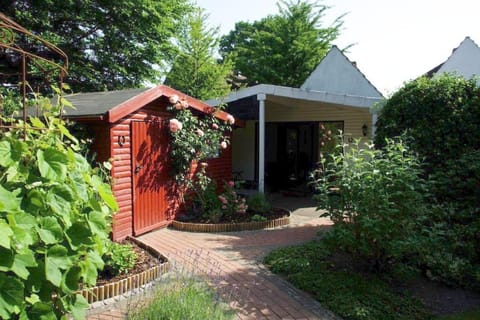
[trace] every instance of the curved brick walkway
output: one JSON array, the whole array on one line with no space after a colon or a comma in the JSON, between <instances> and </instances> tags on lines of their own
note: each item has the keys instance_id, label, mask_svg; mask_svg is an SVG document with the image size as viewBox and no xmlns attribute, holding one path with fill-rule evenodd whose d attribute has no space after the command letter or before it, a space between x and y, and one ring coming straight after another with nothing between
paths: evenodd
<instances>
[{"instance_id":1,"label":"curved brick walkway","mask_svg":"<svg viewBox=\"0 0 480 320\"><path fill-rule=\"evenodd\" d=\"M281 229L238 232L218 234L196 233L189 233L166 229L155 231L138 238L139 240L163 253L178 267L195 272L206 274L217 290L237 311L237 319L339 319L330 312L322 308L320 304L304 293L299 291L277 276L270 273L261 263L262 258L274 248L302 243L314 239L321 228L328 228L331 223L326 219L318 218L319 213L314 211L313 207L300 207L292 205L287 202L283 206L294 210L290 225ZM115 305L95 315L91 314L89 319L121 319L124 313L121 306Z\"/></svg>"}]
</instances>

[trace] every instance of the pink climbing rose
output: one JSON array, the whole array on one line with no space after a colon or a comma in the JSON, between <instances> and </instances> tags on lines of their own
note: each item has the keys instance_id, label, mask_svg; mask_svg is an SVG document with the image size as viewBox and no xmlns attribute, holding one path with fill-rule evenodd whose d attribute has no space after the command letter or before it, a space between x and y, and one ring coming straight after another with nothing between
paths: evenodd
<instances>
[{"instance_id":1,"label":"pink climbing rose","mask_svg":"<svg viewBox=\"0 0 480 320\"><path fill-rule=\"evenodd\" d=\"M218 199L223 203L221 204L226 204L228 203L227 199L223 196L219 195L221 196L218 196Z\"/></svg>"},{"instance_id":2,"label":"pink climbing rose","mask_svg":"<svg viewBox=\"0 0 480 320\"><path fill-rule=\"evenodd\" d=\"M217 124L215 123L213 123L212 126L212 128L216 130L217 129L219 128Z\"/></svg>"},{"instance_id":3,"label":"pink climbing rose","mask_svg":"<svg viewBox=\"0 0 480 320\"><path fill-rule=\"evenodd\" d=\"M228 115L226 119L227 122L231 125L233 125L235 123L235 119L232 115Z\"/></svg>"},{"instance_id":4,"label":"pink climbing rose","mask_svg":"<svg viewBox=\"0 0 480 320\"><path fill-rule=\"evenodd\" d=\"M234 181L229 181L228 184L230 188L233 188L235 184L234 185Z\"/></svg>"},{"instance_id":5,"label":"pink climbing rose","mask_svg":"<svg viewBox=\"0 0 480 320\"><path fill-rule=\"evenodd\" d=\"M182 125L183 126L181 122L174 118L169 120L169 128L172 133L175 133L182 129Z\"/></svg>"},{"instance_id":6,"label":"pink climbing rose","mask_svg":"<svg viewBox=\"0 0 480 320\"><path fill-rule=\"evenodd\" d=\"M204 136L204 132L200 129L197 129L196 132L199 137L203 137Z\"/></svg>"},{"instance_id":7,"label":"pink climbing rose","mask_svg":"<svg viewBox=\"0 0 480 320\"><path fill-rule=\"evenodd\" d=\"M174 105L178 102L179 98L177 95L173 95L169 98L169 102Z\"/></svg>"},{"instance_id":8,"label":"pink climbing rose","mask_svg":"<svg viewBox=\"0 0 480 320\"><path fill-rule=\"evenodd\" d=\"M222 149L226 149L227 147L227 143L224 141L223 140L220 144L220 145Z\"/></svg>"}]
</instances>

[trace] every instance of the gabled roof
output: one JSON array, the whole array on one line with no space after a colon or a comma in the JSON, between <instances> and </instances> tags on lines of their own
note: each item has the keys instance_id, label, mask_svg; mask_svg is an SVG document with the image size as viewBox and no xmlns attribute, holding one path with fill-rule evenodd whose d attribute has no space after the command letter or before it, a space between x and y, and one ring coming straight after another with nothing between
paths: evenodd
<instances>
[{"instance_id":1,"label":"gabled roof","mask_svg":"<svg viewBox=\"0 0 480 320\"><path fill-rule=\"evenodd\" d=\"M430 77L443 73L453 73L463 77L469 79L475 76L480 76L480 49L476 43L471 38L467 36L460 44L457 48L453 49L452 53L447 60L425 74Z\"/></svg>"},{"instance_id":2,"label":"gabled roof","mask_svg":"<svg viewBox=\"0 0 480 320\"><path fill-rule=\"evenodd\" d=\"M248 108L252 103L248 101L256 101L258 96L264 95L267 100L271 97L277 97L342 105L351 107L368 108L383 99L382 95L346 57L336 46L333 46L327 55L307 79L301 88L297 88L266 84L261 84L254 86L241 89L230 94L223 100L210 100L206 102L213 106L223 103L240 103L243 107Z\"/></svg>"},{"instance_id":3,"label":"gabled roof","mask_svg":"<svg viewBox=\"0 0 480 320\"><path fill-rule=\"evenodd\" d=\"M67 108L66 113L66 117L71 118L98 118L113 123L134 112L140 109L151 102L162 97L170 98L175 95L181 99L185 99L191 108L204 113L210 113L215 110L203 102L187 95L181 92L164 85L160 85L152 88L130 89L114 91L86 93L81 93L64 96L66 99L73 104L76 109ZM228 113L221 111L217 111L214 115L220 119L226 120Z\"/></svg>"},{"instance_id":4,"label":"gabled roof","mask_svg":"<svg viewBox=\"0 0 480 320\"><path fill-rule=\"evenodd\" d=\"M383 96L379 90L373 85L357 67L356 64L350 61L337 46L333 46L300 88L309 91L315 91L326 92L334 94L382 98Z\"/></svg>"}]
</instances>

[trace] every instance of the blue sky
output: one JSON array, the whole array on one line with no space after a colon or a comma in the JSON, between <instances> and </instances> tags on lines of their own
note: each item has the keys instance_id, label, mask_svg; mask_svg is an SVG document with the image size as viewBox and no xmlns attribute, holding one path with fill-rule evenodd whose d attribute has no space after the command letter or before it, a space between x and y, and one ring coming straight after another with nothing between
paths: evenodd
<instances>
[{"instance_id":1,"label":"blue sky","mask_svg":"<svg viewBox=\"0 0 480 320\"><path fill-rule=\"evenodd\" d=\"M476 43L480 45L480 1L473 0L325 0L322 3L331 7L326 13L324 26L328 26L335 18L346 12L343 31L336 43L341 49L349 44L355 44L346 54L351 61L355 61L360 69L374 85L386 95L395 91L406 81L413 79L431 69L448 58L453 48L457 47L466 36L470 36ZM205 9L208 14L211 26L219 26L222 34L228 33L234 26L236 21L253 21L278 12L275 0L197 0L197 4Z\"/></svg>"}]
</instances>

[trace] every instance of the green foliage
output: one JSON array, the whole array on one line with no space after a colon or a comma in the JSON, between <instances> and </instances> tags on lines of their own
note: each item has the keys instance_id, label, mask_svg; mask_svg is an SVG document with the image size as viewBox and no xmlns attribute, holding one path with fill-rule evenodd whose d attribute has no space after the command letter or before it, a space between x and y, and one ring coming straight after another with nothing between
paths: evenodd
<instances>
[{"instance_id":1,"label":"green foliage","mask_svg":"<svg viewBox=\"0 0 480 320\"><path fill-rule=\"evenodd\" d=\"M432 196L430 202L441 205L429 211L427 218L421 222L422 232L426 237L418 264L426 269L430 277L452 284L457 284L476 288L480 288L480 213L479 204L480 192L480 90L476 79L468 80L450 75L442 75L431 79L421 78L408 83L391 97L380 110L377 125L376 145L383 146L385 137L390 137L405 132L408 137L407 142L410 148L419 154L424 160L424 166L429 187Z\"/></svg>"},{"instance_id":2,"label":"green foliage","mask_svg":"<svg viewBox=\"0 0 480 320\"><path fill-rule=\"evenodd\" d=\"M439 317L437 320L475 320L480 319L480 308L476 308L476 309L464 312L457 314Z\"/></svg>"},{"instance_id":3,"label":"green foliage","mask_svg":"<svg viewBox=\"0 0 480 320\"><path fill-rule=\"evenodd\" d=\"M204 218L213 223L217 223L224 219L231 221L235 219L238 214L245 214L247 209L246 200L238 195L235 191L233 181L224 184L223 192L217 195L217 184L204 174L201 169L193 180L191 191L192 189L192 199L188 202L192 204L192 208L190 211L196 216L202 215ZM201 181L205 181L207 182L202 184Z\"/></svg>"},{"instance_id":4,"label":"green foliage","mask_svg":"<svg viewBox=\"0 0 480 320\"><path fill-rule=\"evenodd\" d=\"M323 216L329 217L334 223L333 231L327 236L333 245L367 261L375 270L384 270L392 263L400 260L415 250L415 242L411 238L415 234L417 220L425 214L424 195L425 184L421 177L420 163L401 141L388 140L384 150L375 150L371 144L360 145L359 140L353 146L346 146L346 153L330 154L331 160L322 159L323 166L316 172L317 180L313 183L318 192L319 209L327 210Z\"/></svg>"},{"instance_id":5,"label":"green foliage","mask_svg":"<svg viewBox=\"0 0 480 320\"><path fill-rule=\"evenodd\" d=\"M422 236L417 237L419 253L416 264L425 271L426 275L431 279L443 282L449 285L466 287L475 290L480 290L480 242L480 235L478 231L480 227L478 219L478 211L472 210L460 210L454 207L437 206L429 209L429 214L425 217L425 221L421 221L419 234ZM467 225L459 222L471 221Z\"/></svg>"},{"instance_id":6,"label":"green foliage","mask_svg":"<svg viewBox=\"0 0 480 320\"><path fill-rule=\"evenodd\" d=\"M146 320L169 319L181 319L200 320L209 319L216 320L233 319L234 313L227 308L225 304L218 300L213 290L206 285L203 281L199 281L191 278L174 279L174 280L159 287L154 294L152 298L142 305L129 312L127 318L129 320Z\"/></svg>"},{"instance_id":7,"label":"green foliage","mask_svg":"<svg viewBox=\"0 0 480 320\"><path fill-rule=\"evenodd\" d=\"M284 276L297 287L309 293L324 306L342 318L354 320L399 319L431 319L420 302L405 295L391 289L387 282L376 276L358 273L340 268L335 268L335 262L329 258L331 254L330 250L321 240L296 246L274 250L266 257L264 261L274 273L278 273Z\"/></svg>"},{"instance_id":8,"label":"green foliage","mask_svg":"<svg viewBox=\"0 0 480 320\"><path fill-rule=\"evenodd\" d=\"M59 111L54 108L41 119L33 118L27 124L10 119L13 128L0 134L0 229L2 236L0 242L0 318L51 319L70 312L75 319L82 319L88 303L83 297L75 293L81 283L88 286L96 283L97 271L103 268L102 256L108 239L112 211L118 210L109 185L105 184L98 174L98 169L92 169L89 163L78 151L80 147L77 140L69 133L64 122L52 115ZM27 128L25 139L23 125Z\"/></svg>"},{"instance_id":9,"label":"green foliage","mask_svg":"<svg viewBox=\"0 0 480 320\"><path fill-rule=\"evenodd\" d=\"M102 273L106 273L110 276L115 276L119 274L124 274L129 272L135 265L137 259L137 255L133 249L132 245L128 244L124 244L112 242L107 246L107 249L102 258L105 265Z\"/></svg>"},{"instance_id":10,"label":"green foliage","mask_svg":"<svg viewBox=\"0 0 480 320\"><path fill-rule=\"evenodd\" d=\"M207 16L202 9L198 8L186 17L177 41L178 47L178 52L173 59L171 69L167 76L165 83L189 95L201 100L206 100L212 98L220 98L225 96L230 92L230 87L226 80L228 76L232 73L232 63L227 59L222 62L218 61L216 57L219 43L218 28L207 28Z\"/></svg>"},{"instance_id":11,"label":"green foliage","mask_svg":"<svg viewBox=\"0 0 480 320\"><path fill-rule=\"evenodd\" d=\"M221 204L220 200L217 196L217 186L214 180L213 182L205 173L203 168L197 174L196 179L193 180L191 190L192 198L189 202L192 206L191 212L196 216L201 216L215 223L216 222L220 221L223 215L221 208L220 210Z\"/></svg>"},{"instance_id":12,"label":"green foliage","mask_svg":"<svg viewBox=\"0 0 480 320\"><path fill-rule=\"evenodd\" d=\"M266 196L264 193L257 193L250 195L247 200L247 202L249 210L256 214L260 214L260 215L268 213L271 209L271 205Z\"/></svg>"},{"instance_id":13,"label":"green foliage","mask_svg":"<svg viewBox=\"0 0 480 320\"><path fill-rule=\"evenodd\" d=\"M183 16L193 8L190 2L185 0L160 0L154 1L144 0L96 1L92 0L74 1L50 0L46 2L23 0L19 1L1 0L0 5L2 12L27 29L56 45L66 53L69 58L70 64L67 80L75 91L99 91L142 86L147 81L157 82L160 76L160 70L154 66L165 67L165 63L175 51L175 45L171 40L180 28ZM55 55L42 51L43 47L31 45L29 49L47 59L58 59ZM7 73L19 72L19 63L10 65L14 70L3 70ZM35 88L44 82L31 79L30 84Z\"/></svg>"},{"instance_id":14,"label":"green foliage","mask_svg":"<svg viewBox=\"0 0 480 320\"><path fill-rule=\"evenodd\" d=\"M391 97L381 109L378 117L375 144L383 147L385 138L390 138L401 135L406 131L409 138L408 143L425 161L428 165L427 169L431 172L442 166L445 160L457 159L467 152L480 149L480 89L474 79L467 80L449 75L444 75L430 79L423 77L408 83Z\"/></svg>"},{"instance_id":15,"label":"green foliage","mask_svg":"<svg viewBox=\"0 0 480 320\"><path fill-rule=\"evenodd\" d=\"M263 222L267 221L267 218L263 216L258 214L255 214L251 217L251 221L259 222Z\"/></svg>"},{"instance_id":16,"label":"green foliage","mask_svg":"<svg viewBox=\"0 0 480 320\"><path fill-rule=\"evenodd\" d=\"M218 197L221 203L221 209L224 217L230 220L235 218L236 214L245 214L248 207L246 204L246 200L242 197L238 196L235 190L235 185L233 181L228 181L230 182L224 184L223 191Z\"/></svg>"},{"instance_id":17,"label":"green foliage","mask_svg":"<svg viewBox=\"0 0 480 320\"><path fill-rule=\"evenodd\" d=\"M322 27L322 20L328 7L316 1L290 1L278 1L279 13L276 15L271 15L256 22L239 22L235 24L235 29L221 39L221 54L224 59L232 59L236 71L245 76L250 84L264 83L295 87L299 87L318 64L330 48L332 43L339 35L343 23L342 16L337 18L329 27Z\"/></svg>"}]
</instances>

